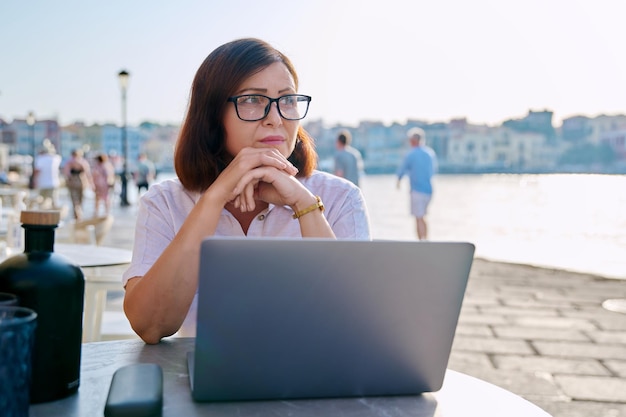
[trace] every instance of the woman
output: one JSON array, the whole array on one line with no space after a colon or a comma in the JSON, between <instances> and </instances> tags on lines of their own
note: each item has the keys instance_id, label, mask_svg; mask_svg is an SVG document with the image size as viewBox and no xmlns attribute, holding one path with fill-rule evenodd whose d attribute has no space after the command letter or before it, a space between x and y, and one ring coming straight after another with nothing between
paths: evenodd
<instances>
[{"instance_id":1,"label":"woman","mask_svg":"<svg viewBox=\"0 0 626 417\"><path fill-rule=\"evenodd\" d=\"M110 190L113 186L115 181L115 175L114 168L106 154L101 153L96 156L92 174L94 184L95 198L94 217L98 217L100 206L103 206L104 216L109 216L111 207Z\"/></svg>"},{"instance_id":2,"label":"woman","mask_svg":"<svg viewBox=\"0 0 626 417\"><path fill-rule=\"evenodd\" d=\"M359 189L345 180L315 170L316 156L312 139L298 122L306 115L310 97L297 94L298 80L294 67L288 58L265 42L255 39L242 39L221 45L206 58L194 78L188 111L179 136L174 158L178 179L154 184L140 201L132 264L122 277L126 289L124 309L133 329L146 343L156 343L162 338L173 334L192 335L195 330L195 307L200 243L206 236L265 236L370 239L369 220L363 197Z\"/></svg>"},{"instance_id":3,"label":"woman","mask_svg":"<svg viewBox=\"0 0 626 417\"><path fill-rule=\"evenodd\" d=\"M83 156L83 151L79 149L74 149L71 154L71 158L65 163L63 170L66 181L66 185L69 192L73 208L74 217L77 222L83 219L83 197L84 189L88 187L92 189L94 188L89 164Z\"/></svg>"}]
</instances>

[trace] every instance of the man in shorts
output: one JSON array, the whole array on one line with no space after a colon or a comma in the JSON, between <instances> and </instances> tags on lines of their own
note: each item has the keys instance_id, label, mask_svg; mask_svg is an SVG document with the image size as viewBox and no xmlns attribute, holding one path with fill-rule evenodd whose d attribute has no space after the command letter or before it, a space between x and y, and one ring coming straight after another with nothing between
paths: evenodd
<instances>
[{"instance_id":1,"label":"man in shorts","mask_svg":"<svg viewBox=\"0 0 626 417\"><path fill-rule=\"evenodd\" d=\"M409 140L412 149L405 157L402 164L397 171L397 188L400 188L401 180L405 174L408 175L410 181L411 213L416 217L416 223L417 233L419 240L423 240L427 239L427 225L425 221L428 206L431 200L433 191L431 180L433 176L437 171L437 159L434 151L429 147L425 145L425 135L423 130L419 128L413 128L408 131Z\"/></svg>"}]
</instances>

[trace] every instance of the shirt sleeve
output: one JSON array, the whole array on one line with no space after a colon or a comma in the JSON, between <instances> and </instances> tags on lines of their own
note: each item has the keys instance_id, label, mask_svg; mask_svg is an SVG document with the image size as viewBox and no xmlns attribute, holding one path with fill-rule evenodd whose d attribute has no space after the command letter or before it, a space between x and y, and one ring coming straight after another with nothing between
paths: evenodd
<instances>
[{"instance_id":1,"label":"shirt sleeve","mask_svg":"<svg viewBox=\"0 0 626 417\"><path fill-rule=\"evenodd\" d=\"M402 162L397 171L396 174L398 178L398 179L402 179L403 177L406 173L408 169L408 162L409 160L408 155L403 158Z\"/></svg>"},{"instance_id":2,"label":"shirt sleeve","mask_svg":"<svg viewBox=\"0 0 626 417\"><path fill-rule=\"evenodd\" d=\"M163 195L150 191L140 199L136 224L132 260L130 266L124 273L122 279L124 287L129 279L138 276L143 276L151 267L173 239L176 233L174 225L171 220L172 216L165 212L163 209L167 210L168 205L166 200Z\"/></svg>"},{"instance_id":3,"label":"shirt sleeve","mask_svg":"<svg viewBox=\"0 0 626 417\"><path fill-rule=\"evenodd\" d=\"M340 239L371 240L370 221L364 197L361 191L357 186L347 185L342 197L334 199L332 204L327 210L327 219L336 237Z\"/></svg>"}]
</instances>

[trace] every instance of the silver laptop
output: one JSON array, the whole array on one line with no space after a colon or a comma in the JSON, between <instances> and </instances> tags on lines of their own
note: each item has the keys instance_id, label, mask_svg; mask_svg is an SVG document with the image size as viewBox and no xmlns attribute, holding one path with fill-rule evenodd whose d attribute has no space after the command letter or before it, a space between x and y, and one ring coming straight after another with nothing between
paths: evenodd
<instances>
[{"instance_id":1,"label":"silver laptop","mask_svg":"<svg viewBox=\"0 0 626 417\"><path fill-rule=\"evenodd\" d=\"M304 239L207 238L201 243L196 348L188 356L193 400L199 401L217 401L407 395L439 390L442 384L473 259L474 245L466 242L364 241Z\"/></svg>"}]
</instances>

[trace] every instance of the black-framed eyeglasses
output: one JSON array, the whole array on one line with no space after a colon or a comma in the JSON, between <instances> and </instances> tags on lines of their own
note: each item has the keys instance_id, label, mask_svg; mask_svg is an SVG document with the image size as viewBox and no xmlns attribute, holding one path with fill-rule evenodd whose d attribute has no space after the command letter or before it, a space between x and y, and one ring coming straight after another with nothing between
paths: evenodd
<instances>
[{"instance_id":1,"label":"black-framed eyeglasses","mask_svg":"<svg viewBox=\"0 0 626 417\"><path fill-rule=\"evenodd\" d=\"M246 94L237 96L229 97L227 101L234 103L237 116L244 121L256 121L264 119L269 113L272 103L276 103L280 116L287 120L300 120L304 118L308 112L309 104L312 98L310 96L297 94L289 94L274 98L263 95L255 94Z\"/></svg>"}]
</instances>

